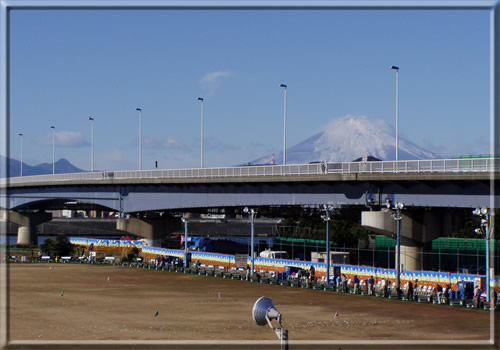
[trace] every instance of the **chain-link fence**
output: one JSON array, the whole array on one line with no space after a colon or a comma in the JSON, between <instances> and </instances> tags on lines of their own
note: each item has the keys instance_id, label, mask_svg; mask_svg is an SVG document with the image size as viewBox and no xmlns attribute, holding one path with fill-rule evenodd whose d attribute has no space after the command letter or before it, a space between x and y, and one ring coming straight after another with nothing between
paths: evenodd
<instances>
[{"instance_id":1,"label":"chain-link fence","mask_svg":"<svg viewBox=\"0 0 500 350\"><path fill-rule=\"evenodd\" d=\"M484 274L486 269L486 241L479 239L439 238L429 244L412 248L412 259L418 259L417 264L423 270L429 270L451 272L465 272L473 274ZM340 246L330 241L330 249L333 254L335 263L342 263L387 268L395 268L395 239L383 236L372 236L368 241L360 241L356 247L350 247ZM274 239L272 249L276 251L286 251L291 259L311 261L315 257L320 256L319 262L323 262L326 250L326 241L295 238L285 238L279 237ZM500 265L500 241L490 241L491 267ZM256 242L255 252L259 252L266 249L265 242ZM405 255L402 248L401 260L402 266L410 266L405 263Z\"/></svg>"}]
</instances>

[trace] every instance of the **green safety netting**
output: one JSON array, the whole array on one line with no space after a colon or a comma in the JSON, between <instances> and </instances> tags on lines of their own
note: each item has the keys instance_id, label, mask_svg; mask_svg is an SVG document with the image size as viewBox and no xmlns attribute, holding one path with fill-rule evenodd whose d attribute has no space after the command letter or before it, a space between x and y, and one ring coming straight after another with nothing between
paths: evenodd
<instances>
[{"instance_id":1,"label":"green safety netting","mask_svg":"<svg viewBox=\"0 0 500 350\"><path fill-rule=\"evenodd\" d=\"M277 237L276 238L276 243L289 244L303 245L305 244L310 246L314 246L319 245L319 246L327 244L325 240L317 240L298 238ZM338 245L334 242L330 242L331 246L336 246Z\"/></svg>"},{"instance_id":2,"label":"green safety netting","mask_svg":"<svg viewBox=\"0 0 500 350\"><path fill-rule=\"evenodd\" d=\"M468 159L485 158L500 158L500 155L496 154L497 155L487 154L483 154L479 155L467 155L453 156L450 158L455 159Z\"/></svg>"},{"instance_id":3,"label":"green safety netting","mask_svg":"<svg viewBox=\"0 0 500 350\"><path fill-rule=\"evenodd\" d=\"M464 250L485 250L486 246L486 242L485 239L476 239L454 238L445 238L444 237L433 240L432 245L433 250L457 250L455 249ZM500 240L495 240L490 242L490 249L500 250Z\"/></svg>"},{"instance_id":4,"label":"green safety netting","mask_svg":"<svg viewBox=\"0 0 500 350\"><path fill-rule=\"evenodd\" d=\"M486 246L485 239L450 238L442 237L436 239L432 241L432 250L436 251L441 250L485 250ZM392 248L396 245L396 240L392 238L384 236L376 236L376 245L377 249L382 249ZM495 240L490 242L490 248L499 251L500 249L500 240Z\"/></svg>"}]
</instances>

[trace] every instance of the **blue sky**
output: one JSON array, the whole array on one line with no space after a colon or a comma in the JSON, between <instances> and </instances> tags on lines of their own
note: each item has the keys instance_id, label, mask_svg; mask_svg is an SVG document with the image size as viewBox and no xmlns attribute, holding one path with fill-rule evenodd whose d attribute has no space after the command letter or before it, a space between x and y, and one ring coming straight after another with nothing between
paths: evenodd
<instances>
[{"instance_id":1,"label":"blue sky","mask_svg":"<svg viewBox=\"0 0 500 350\"><path fill-rule=\"evenodd\" d=\"M56 160L63 157L82 169L90 169L90 116L95 117L95 168L101 170L138 169L138 106L143 110L143 169L152 169L157 159L160 168L198 167L200 163L200 96L205 99L205 167L230 166L282 151L283 137L283 83L288 84L287 146L291 147L318 132L334 119L349 115L364 115L373 119L382 119L395 127L395 72L388 69L392 65L400 66L400 136L438 153L448 155L489 153L489 89L490 83L489 54L489 12L460 10L283 10L12 10L10 26L11 98L10 149L12 158L20 159L20 133L24 134L24 161L31 165L52 161L52 125L56 126Z\"/></svg>"}]
</instances>

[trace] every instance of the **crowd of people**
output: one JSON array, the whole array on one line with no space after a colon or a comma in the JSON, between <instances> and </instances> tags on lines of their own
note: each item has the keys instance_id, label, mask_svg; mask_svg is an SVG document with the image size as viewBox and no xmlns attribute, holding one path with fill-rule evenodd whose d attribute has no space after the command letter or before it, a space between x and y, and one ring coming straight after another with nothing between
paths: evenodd
<instances>
[{"instance_id":1,"label":"crowd of people","mask_svg":"<svg viewBox=\"0 0 500 350\"><path fill-rule=\"evenodd\" d=\"M349 292L356 294L362 294L374 296L377 295L385 298L391 296L398 297L408 301L425 301L440 304L449 304L452 300L453 290L451 284L420 285L418 278L414 281L409 280L402 286L398 289L395 282L390 282L383 277L378 283L372 275L367 280L362 280L355 274L351 280L344 274L340 274L334 278L334 286L337 291L346 293ZM478 308L482 307L483 303L480 295L484 295L482 290L476 285L472 299L472 306ZM491 288L490 295L490 308L495 309L497 302L497 294L495 288ZM466 295L461 297L467 299Z\"/></svg>"},{"instance_id":2,"label":"crowd of people","mask_svg":"<svg viewBox=\"0 0 500 350\"><path fill-rule=\"evenodd\" d=\"M417 301L425 299L429 302L434 302L438 304L449 304L452 298L452 287L450 283L443 285L439 284L426 286L421 286L417 278L415 281L408 280L399 290L396 286L395 281L391 283L383 277L378 283L372 275L368 279L362 280L355 274L351 280L344 274L340 274L335 277L333 286L337 291L347 293L362 294L374 296L388 297L393 295L409 301ZM311 284L318 283L314 266L311 265L309 269L299 269L293 276L293 278ZM182 259L157 255L154 262L156 267L162 267L168 264L182 264ZM481 296L483 292L477 285L473 291L472 302L472 306L478 308L482 306ZM497 295L495 288L491 288L490 303L492 309L494 309L497 303ZM246 280L250 279L251 268L247 264L246 273ZM194 269L197 270L201 266L198 259L194 264ZM258 279L262 277L259 272L254 271L254 277Z\"/></svg>"}]
</instances>

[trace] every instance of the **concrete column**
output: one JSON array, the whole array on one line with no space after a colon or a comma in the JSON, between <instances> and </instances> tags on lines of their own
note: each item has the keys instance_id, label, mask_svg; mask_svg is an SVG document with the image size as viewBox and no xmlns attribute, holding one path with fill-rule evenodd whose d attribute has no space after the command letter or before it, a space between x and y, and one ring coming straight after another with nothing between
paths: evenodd
<instances>
[{"instance_id":1,"label":"concrete column","mask_svg":"<svg viewBox=\"0 0 500 350\"><path fill-rule=\"evenodd\" d=\"M30 227L28 226L19 226L17 236L17 244L28 244L34 240L32 236L32 231Z\"/></svg>"},{"instance_id":2,"label":"concrete column","mask_svg":"<svg viewBox=\"0 0 500 350\"><path fill-rule=\"evenodd\" d=\"M21 223L18 229L17 244L38 245L37 225L46 222L50 221L52 218L52 214L41 211L42 212L26 213L21 214L15 213L25 218L23 223Z\"/></svg>"},{"instance_id":3,"label":"concrete column","mask_svg":"<svg viewBox=\"0 0 500 350\"><path fill-rule=\"evenodd\" d=\"M401 245L401 271L408 270L420 270L424 267L421 264L420 247L414 246L407 246Z\"/></svg>"}]
</instances>

